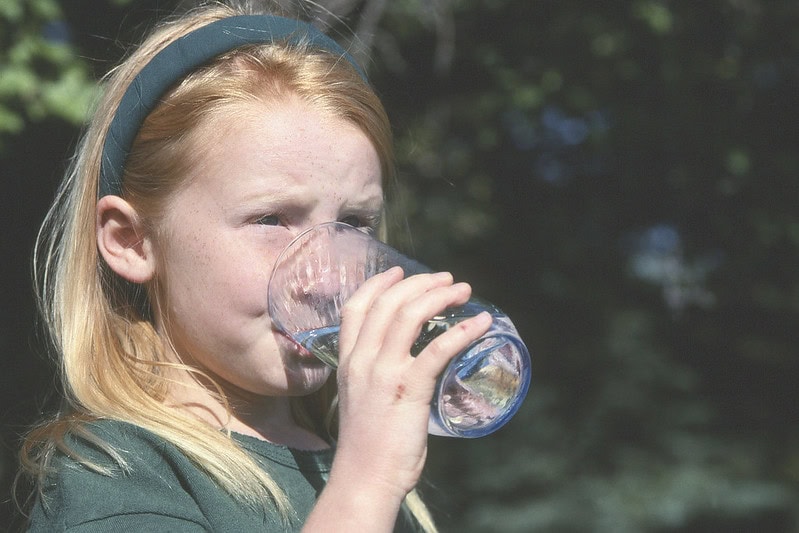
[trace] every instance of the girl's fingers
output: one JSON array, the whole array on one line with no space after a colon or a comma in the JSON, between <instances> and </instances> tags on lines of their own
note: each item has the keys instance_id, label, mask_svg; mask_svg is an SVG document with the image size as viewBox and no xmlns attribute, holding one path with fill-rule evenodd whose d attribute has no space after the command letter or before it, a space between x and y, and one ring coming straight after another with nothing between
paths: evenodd
<instances>
[{"instance_id":1,"label":"girl's fingers","mask_svg":"<svg viewBox=\"0 0 799 533\"><path fill-rule=\"evenodd\" d=\"M387 332L402 327L413 327L397 324L397 317L403 310L414 306L416 299L437 288L452 286L452 276L448 273L422 274L412 276L403 280L395 278L396 274L391 269L380 275L385 277L375 283L371 283L377 276L369 279L349 300L342 311L342 321L339 344L340 358L346 358L357 344L362 351L376 353L381 350ZM429 316L449 305L445 303L437 309L432 310ZM417 320L417 333L422 320Z\"/></svg>"},{"instance_id":2,"label":"girl's fingers","mask_svg":"<svg viewBox=\"0 0 799 533\"><path fill-rule=\"evenodd\" d=\"M419 335L421 330L430 319L439 314L446 308L463 304L467 302L471 294L471 287L465 283L457 283L452 285L434 288L416 297L393 313L391 320L391 327L386 331L383 346L389 353L394 352L407 354Z\"/></svg>"},{"instance_id":3,"label":"girl's fingers","mask_svg":"<svg viewBox=\"0 0 799 533\"><path fill-rule=\"evenodd\" d=\"M367 313L376 297L390 287L403 279L403 270L399 267L394 267L386 271L369 278L348 300L342 309L341 316L341 325L339 335L339 354L347 354L352 350Z\"/></svg>"},{"instance_id":4,"label":"girl's fingers","mask_svg":"<svg viewBox=\"0 0 799 533\"><path fill-rule=\"evenodd\" d=\"M493 321L493 317L485 311L477 315L454 325L448 330L433 340L419 353L414 362L414 371L420 379L431 376L435 377L441 374L454 356L461 352L473 342L489 330Z\"/></svg>"}]
</instances>

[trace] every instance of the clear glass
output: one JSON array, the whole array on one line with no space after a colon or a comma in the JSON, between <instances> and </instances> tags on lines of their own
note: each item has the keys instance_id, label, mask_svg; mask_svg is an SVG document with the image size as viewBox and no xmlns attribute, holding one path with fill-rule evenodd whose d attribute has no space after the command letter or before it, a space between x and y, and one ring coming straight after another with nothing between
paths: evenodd
<instances>
[{"instance_id":1,"label":"clear glass","mask_svg":"<svg viewBox=\"0 0 799 533\"><path fill-rule=\"evenodd\" d=\"M394 266L401 266L406 276L432 271L362 231L346 224L332 222L313 227L295 238L279 256L270 279L268 291L269 312L276 327L296 343L333 368L337 367L340 314L343 305L365 280ZM424 325L412 349L413 355L417 354L435 338L456 323L486 310L494 317L491 328L454 359L439 378L431 407L429 433L437 435L463 437L480 437L494 432L506 423L518 410L529 388L531 369L529 352L509 318L493 304L472 297L465 305L447 309Z\"/></svg>"}]
</instances>

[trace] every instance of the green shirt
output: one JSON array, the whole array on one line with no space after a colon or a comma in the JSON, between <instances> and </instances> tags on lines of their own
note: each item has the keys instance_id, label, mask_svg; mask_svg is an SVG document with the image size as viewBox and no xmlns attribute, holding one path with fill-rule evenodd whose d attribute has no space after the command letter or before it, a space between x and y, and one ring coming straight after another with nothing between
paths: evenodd
<instances>
[{"instance_id":1,"label":"green shirt","mask_svg":"<svg viewBox=\"0 0 799 533\"><path fill-rule=\"evenodd\" d=\"M117 422L103 421L91 425L92 431L122 454L129 463L130 471L110 477L90 470L74 460L62 455L57 456L56 468L44 490L46 505L40 500L36 502L31 514L30 531L48 533L66 531L77 533L122 532L211 532L298 531L314 504L327 479L334 451L301 451L240 435L234 435L234 440L260 462L286 493L296 515L287 528L275 510L265 515L263 510L254 510L236 501L175 447L154 434L132 425ZM75 453L105 466L111 462L108 455L83 439L74 438L69 443ZM415 531L401 512L396 531Z\"/></svg>"}]
</instances>

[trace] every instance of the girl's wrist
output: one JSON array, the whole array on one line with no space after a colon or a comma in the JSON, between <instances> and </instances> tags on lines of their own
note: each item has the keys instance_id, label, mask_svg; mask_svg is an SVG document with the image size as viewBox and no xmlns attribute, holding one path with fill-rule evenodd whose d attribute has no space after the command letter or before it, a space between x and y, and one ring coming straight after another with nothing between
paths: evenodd
<instances>
[{"instance_id":1,"label":"girl's wrist","mask_svg":"<svg viewBox=\"0 0 799 533\"><path fill-rule=\"evenodd\" d=\"M402 503L407 493L398 486L354 472L351 474L333 469L329 479L302 531L349 532L357 528L363 531L378 532L384 531L389 532L393 530Z\"/></svg>"}]
</instances>

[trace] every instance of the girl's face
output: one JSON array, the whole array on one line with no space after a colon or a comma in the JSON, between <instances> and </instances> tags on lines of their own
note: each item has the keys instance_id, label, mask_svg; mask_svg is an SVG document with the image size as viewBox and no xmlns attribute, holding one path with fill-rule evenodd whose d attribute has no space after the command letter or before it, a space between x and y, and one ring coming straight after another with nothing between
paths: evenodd
<instances>
[{"instance_id":1,"label":"girl's face","mask_svg":"<svg viewBox=\"0 0 799 533\"><path fill-rule=\"evenodd\" d=\"M273 105L249 104L224 120L213 120L201 130L202 148L191 175L169 204L158 243L159 276L163 306L158 327L167 332L183 362L203 369L225 386L264 396L303 395L317 390L331 372L313 357L300 354L274 329L267 311L267 284L275 259L292 238L312 225L332 221L342 221L356 225L375 225L382 208L381 168L378 154L365 134L356 126L319 111L291 97Z\"/></svg>"}]
</instances>

